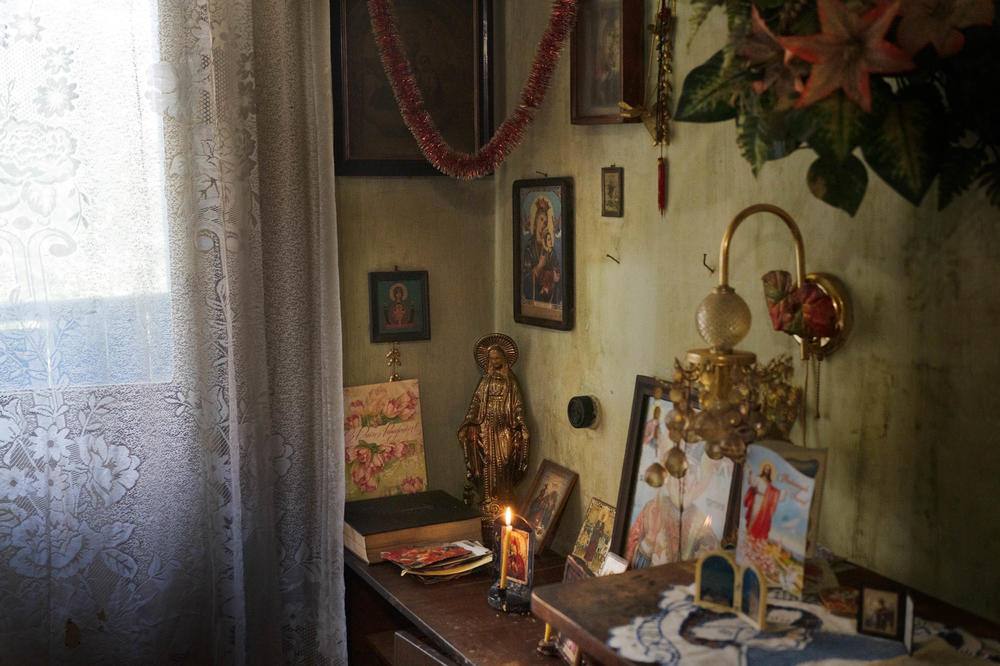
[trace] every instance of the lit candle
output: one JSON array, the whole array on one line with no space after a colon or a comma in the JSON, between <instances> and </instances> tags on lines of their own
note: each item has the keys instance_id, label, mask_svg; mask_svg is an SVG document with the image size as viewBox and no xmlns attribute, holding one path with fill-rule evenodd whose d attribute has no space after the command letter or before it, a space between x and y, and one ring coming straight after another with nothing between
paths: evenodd
<instances>
[{"instance_id":1,"label":"lit candle","mask_svg":"<svg viewBox=\"0 0 1000 666\"><path fill-rule=\"evenodd\" d=\"M503 529L501 541L501 565L499 587L501 589L506 589L507 583L507 575L509 560L509 552L511 533L511 509L508 507L505 514L505 520L506 524Z\"/></svg>"}]
</instances>

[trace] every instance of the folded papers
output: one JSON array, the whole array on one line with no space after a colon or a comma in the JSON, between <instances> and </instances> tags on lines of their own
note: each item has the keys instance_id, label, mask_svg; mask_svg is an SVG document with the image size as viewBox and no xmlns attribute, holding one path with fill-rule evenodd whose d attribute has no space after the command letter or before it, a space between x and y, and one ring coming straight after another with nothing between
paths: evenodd
<instances>
[{"instance_id":1,"label":"folded papers","mask_svg":"<svg viewBox=\"0 0 1000 666\"><path fill-rule=\"evenodd\" d=\"M381 558L400 566L402 570L401 575L411 574L416 576L425 583L451 579L467 574L491 562L493 558L492 551L477 541L469 540L462 540L455 542L399 548L391 551L384 551L380 553Z\"/></svg>"}]
</instances>

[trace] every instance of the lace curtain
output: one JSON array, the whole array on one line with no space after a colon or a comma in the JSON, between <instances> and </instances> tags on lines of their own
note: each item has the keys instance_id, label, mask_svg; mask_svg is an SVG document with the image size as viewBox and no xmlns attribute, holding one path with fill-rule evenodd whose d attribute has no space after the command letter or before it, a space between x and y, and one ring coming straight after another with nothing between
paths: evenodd
<instances>
[{"instance_id":1,"label":"lace curtain","mask_svg":"<svg viewBox=\"0 0 1000 666\"><path fill-rule=\"evenodd\" d=\"M340 663L345 661L341 548L343 476L340 326L333 182L328 4L263 0L0 0L0 663Z\"/></svg>"}]
</instances>

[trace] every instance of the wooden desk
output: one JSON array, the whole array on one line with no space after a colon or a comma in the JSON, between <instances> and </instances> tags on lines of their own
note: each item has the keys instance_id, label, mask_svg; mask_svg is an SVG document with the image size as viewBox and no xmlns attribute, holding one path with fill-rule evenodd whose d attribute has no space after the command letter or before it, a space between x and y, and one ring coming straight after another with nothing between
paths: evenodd
<instances>
[{"instance_id":1,"label":"wooden desk","mask_svg":"<svg viewBox=\"0 0 1000 666\"><path fill-rule=\"evenodd\" d=\"M687 585L694 581L695 561L687 561L627 572L619 575L595 578L569 583L534 587L531 608L536 616L577 643L582 651L605 664L629 666L635 663L620 656L605 644L612 628L626 624L637 616L647 616L656 613L662 590L676 584ZM1000 626L982 618L915 591L909 591L914 599L916 616L960 627L978 636L1000 639ZM893 583L888 579L861 567L854 567L837 573L841 585L854 586L863 583L879 586Z\"/></svg>"},{"instance_id":2,"label":"wooden desk","mask_svg":"<svg viewBox=\"0 0 1000 666\"><path fill-rule=\"evenodd\" d=\"M553 666L554 660L538 655L534 650L544 634L544 624L530 615L505 615L488 606L486 596L491 582L487 567L462 578L433 584L425 584L409 576L400 576L400 568L390 563L369 565L345 550L345 574L350 663L374 663L362 645L365 635L414 627L442 653L456 663L480 666L505 666L517 664L532 664L536 666ZM535 561L535 585L545 585L561 580L566 558L546 552Z\"/></svg>"}]
</instances>

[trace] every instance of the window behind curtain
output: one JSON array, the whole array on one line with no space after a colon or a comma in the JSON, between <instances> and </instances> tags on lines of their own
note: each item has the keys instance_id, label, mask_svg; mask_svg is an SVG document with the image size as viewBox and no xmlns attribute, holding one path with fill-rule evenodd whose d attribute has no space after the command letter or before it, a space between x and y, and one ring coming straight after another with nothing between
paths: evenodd
<instances>
[{"instance_id":1,"label":"window behind curtain","mask_svg":"<svg viewBox=\"0 0 1000 666\"><path fill-rule=\"evenodd\" d=\"M172 335L167 233L164 208L162 110L166 98L146 95L152 63L158 61L155 1L13 0L0 4L0 392L51 387L169 381L172 375ZM32 11L54 1L59 11Z\"/></svg>"}]
</instances>

